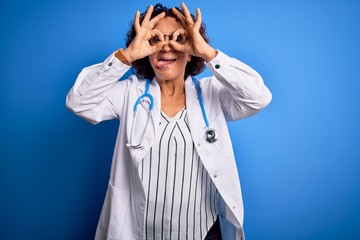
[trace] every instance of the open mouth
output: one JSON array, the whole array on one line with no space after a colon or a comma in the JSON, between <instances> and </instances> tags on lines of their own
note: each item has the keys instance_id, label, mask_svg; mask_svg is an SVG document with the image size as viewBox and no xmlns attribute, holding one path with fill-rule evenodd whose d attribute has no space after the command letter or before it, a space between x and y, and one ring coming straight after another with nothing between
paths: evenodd
<instances>
[{"instance_id":1,"label":"open mouth","mask_svg":"<svg viewBox=\"0 0 360 240\"><path fill-rule=\"evenodd\" d=\"M159 68L167 66L175 62L176 60L177 59L164 58L160 58L156 64L156 67L160 67Z\"/></svg>"}]
</instances>

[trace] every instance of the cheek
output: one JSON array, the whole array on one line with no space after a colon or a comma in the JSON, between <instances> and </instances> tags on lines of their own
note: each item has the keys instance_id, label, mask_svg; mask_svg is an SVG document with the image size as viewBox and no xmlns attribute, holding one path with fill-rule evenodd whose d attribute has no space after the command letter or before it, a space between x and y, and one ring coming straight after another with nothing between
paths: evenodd
<instances>
[{"instance_id":1,"label":"cheek","mask_svg":"<svg viewBox=\"0 0 360 240\"><path fill-rule=\"evenodd\" d=\"M148 57L149 59L149 61L152 67L154 68L154 67L156 63L157 56L154 54L153 54Z\"/></svg>"},{"instance_id":2,"label":"cheek","mask_svg":"<svg viewBox=\"0 0 360 240\"><path fill-rule=\"evenodd\" d=\"M191 55L187 54L183 54L181 57L181 61L186 64L190 61L191 61Z\"/></svg>"}]
</instances>

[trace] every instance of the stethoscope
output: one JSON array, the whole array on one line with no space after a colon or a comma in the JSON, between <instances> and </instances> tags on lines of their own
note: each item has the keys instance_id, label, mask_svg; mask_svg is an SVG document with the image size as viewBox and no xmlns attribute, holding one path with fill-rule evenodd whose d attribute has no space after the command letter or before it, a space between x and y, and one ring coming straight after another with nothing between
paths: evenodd
<instances>
[{"instance_id":1,"label":"stethoscope","mask_svg":"<svg viewBox=\"0 0 360 240\"><path fill-rule=\"evenodd\" d=\"M152 113L154 106L154 100L153 96L149 93L149 89L151 80L148 79L146 82L145 91L135 102L133 109L133 116L131 129L129 142L126 145L127 147L135 149L138 149L142 147L140 143L136 145L132 143L132 140L134 127L135 117L136 119L137 106L147 99L149 100L149 115L146 122L145 127L144 129L147 129L149 122L152 117ZM218 140L218 136L217 131L211 128L206 114L202 96L201 89L199 82L193 77L192 76L192 80L195 85L197 92L197 94L203 117L206 126L205 137L206 141L210 143L214 143ZM144 130L141 136L141 139L143 139L145 134L145 130Z\"/></svg>"}]
</instances>

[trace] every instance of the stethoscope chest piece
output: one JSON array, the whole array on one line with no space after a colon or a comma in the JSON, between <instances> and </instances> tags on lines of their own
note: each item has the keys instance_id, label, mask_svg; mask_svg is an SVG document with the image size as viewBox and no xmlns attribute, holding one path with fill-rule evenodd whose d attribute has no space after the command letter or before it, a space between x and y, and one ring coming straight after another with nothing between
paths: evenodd
<instances>
[{"instance_id":1,"label":"stethoscope chest piece","mask_svg":"<svg viewBox=\"0 0 360 240\"><path fill-rule=\"evenodd\" d=\"M205 138L207 142L212 143L216 142L218 139L218 135L216 131L216 130L209 128L210 129L206 130L205 134Z\"/></svg>"}]
</instances>

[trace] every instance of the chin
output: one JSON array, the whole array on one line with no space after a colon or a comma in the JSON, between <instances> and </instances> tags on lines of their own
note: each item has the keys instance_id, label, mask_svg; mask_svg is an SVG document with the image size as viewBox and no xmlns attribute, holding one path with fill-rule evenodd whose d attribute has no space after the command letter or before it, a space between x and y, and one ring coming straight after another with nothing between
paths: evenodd
<instances>
[{"instance_id":1,"label":"chin","mask_svg":"<svg viewBox=\"0 0 360 240\"><path fill-rule=\"evenodd\" d=\"M180 75L182 74L175 74L163 72L159 73L155 73L155 75L158 81L172 80L179 79L177 78L182 77L184 80L184 74Z\"/></svg>"}]
</instances>

